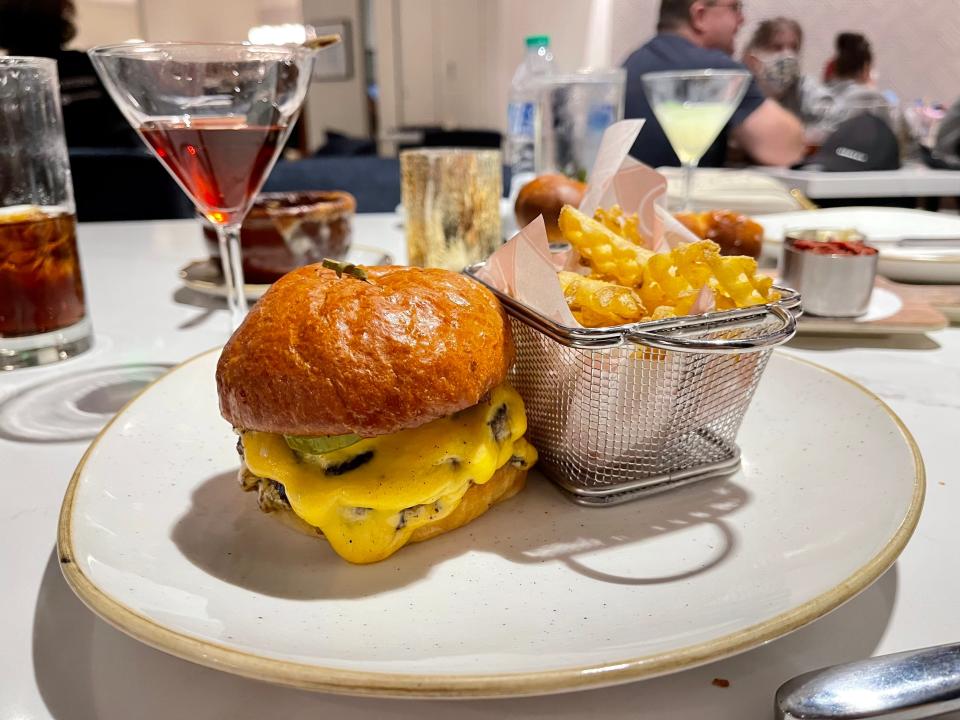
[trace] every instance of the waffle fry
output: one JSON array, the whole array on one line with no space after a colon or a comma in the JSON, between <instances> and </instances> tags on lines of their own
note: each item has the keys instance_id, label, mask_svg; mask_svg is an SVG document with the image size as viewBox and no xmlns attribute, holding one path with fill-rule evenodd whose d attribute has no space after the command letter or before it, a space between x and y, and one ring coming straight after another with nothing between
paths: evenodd
<instances>
[{"instance_id":1,"label":"waffle fry","mask_svg":"<svg viewBox=\"0 0 960 720\"><path fill-rule=\"evenodd\" d=\"M706 286L715 292L718 311L761 304L779 299L779 294L771 290L772 278L756 275L757 265L754 259L742 256L725 257L720 255L718 246L710 240L678 246L668 253L660 253L651 258L645 269L640 295L647 308L654 309L664 306L673 306L677 315L688 313L700 289Z\"/></svg>"},{"instance_id":2,"label":"waffle fry","mask_svg":"<svg viewBox=\"0 0 960 720\"><path fill-rule=\"evenodd\" d=\"M647 313L638 294L634 289L597 279L585 277L573 272L559 272L558 277L567 303L578 322L587 327L604 327L640 321Z\"/></svg>"},{"instance_id":3,"label":"waffle fry","mask_svg":"<svg viewBox=\"0 0 960 720\"><path fill-rule=\"evenodd\" d=\"M638 286L643 278L644 267L653 254L650 250L643 248L619 235L602 223L587 216L571 206L563 206L559 219L559 227L564 238L573 245L595 274L604 279L629 287Z\"/></svg>"},{"instance_id":4,"label":"waffle fry","mask_svg":"<svg viewBox=\"0 0 960 720\"><path fill-rule=\"evenodd\" d=\"M616 205L608 209L598 208L593 219L569 206L562 208L559 225L564 238L572 244L592 271L590 277L562 271L559 277L566 301L578 322L587 327L602 327L639 321L653 321L691 314L703 287L713 292L715 310L728 310L776 301L781 297L772 287L772 278L757 274L757 261L747 256L722 256L719 245L708 240L679 245L668 252L654 253L643 246L636 215L627 215Z\"/></svg>"},{"instance_id":5,"label":"waffle fry","mask_svg":"<svg viewBox=\"0 0 960 720\"><path fill-rule=\"evenodd\" d=\"M639 231L639 221L637 213L626 215L619 205L614 205L609 209L597 208L593 218L615 233L637 245L644 247L649 245Z\"/></svg>"},{"instance_id":6,"label":"waffle fry","mask_svg":"<svg viewBox=\"0 0 960 720\"><path fill-rule=\"evenodd\" d=\"M717 256L710 257L707 261L713 270L716 283L713 287L717 292L717 310L746 307L780 300L780 294L772 289L773 278L757 274L757 262L752 258L744 256Z\"/></svg>"}]
</instances>

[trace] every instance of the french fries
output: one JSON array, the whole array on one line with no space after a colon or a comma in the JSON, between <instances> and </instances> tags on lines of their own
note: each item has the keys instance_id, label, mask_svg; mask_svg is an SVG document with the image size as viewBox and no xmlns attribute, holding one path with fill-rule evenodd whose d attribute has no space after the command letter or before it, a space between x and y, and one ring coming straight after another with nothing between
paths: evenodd
<instances>
[{"instance_id":1,"label":"french fries","mask_svg":"<svg viewBox=\"0 0 960 720\"><path fill-rule=\"evenodd\" d=\"M590 278L571 272L559 272L558 277L567 303L575 318L583 325L589 327L604 327L640 321L645 316L646 312L639 295L634 289L597 279Z\"/></svg>"},{"instance_id":2,"label":"french fries","mask_svg":"<svg viewBox=\"0 0 960 720\"><path fill-rule=\"evenodd\" d=\"M602 327L640 321L657 320L690 314L703 287L713 292L716 310L739 308L775 301L780 295L772 289L772 278L757 274L757 261L747 256L722 256L718 245L708 239L680 245L667 252L655 253L642 246L643 238L639 235L636 215L625 215L619 206L597 210L593 219L570 206L564 206L558 223L564 238L576 249L592 273L588 278L571 272L559 272L559 279L568 305L575 318L586 327Z\"/></svg>"},{"instance_id":3,"label":"french fries","mask_svg":"<svg viewBox=\"0 0 960 720\"><path fill-rule=\"evenodd\" d=\"M639 224L638 215L634 213L629 215L625 214L619 205L614 205L609 209L597 208L593 218L615 233L637 245L646 246L647 244L639 231Z\"/></svg>"},{"instance_id":4,"label":"french fries","mask_svg":"<svg viewBox=\"0 0 960 720\"><path fill-rule=\"evenodd\" d=\"M595 274L602 278L629 287L638 286L642 280L644 267L654 253L627 240L596 220L587 216L571 206L567 205L562 208L559 219L559 226L564 239L568 241L588 263Z\"/></svg>"}]
</instances>

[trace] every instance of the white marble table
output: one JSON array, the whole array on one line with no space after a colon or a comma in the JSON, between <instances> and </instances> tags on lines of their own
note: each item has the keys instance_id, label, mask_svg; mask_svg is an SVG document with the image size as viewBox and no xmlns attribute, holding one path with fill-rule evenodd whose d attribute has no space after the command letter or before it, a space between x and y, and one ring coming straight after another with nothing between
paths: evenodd
<instances>
[{"instance_id":1,"label":"white marble table","mask_svg":"<svg viewBox=\"0 0 960 720\"><path fill-rule=\"evenodd\" d=\"M932 169L920 164L908 164L897 170L856 172L828 172L771 167L756 167L752 169L765 173L782 181L787 187L798 189L811 199L832 198L925 197L943 197L960 196L960 171Z\"/></svg>"},{"instance_id":2,"label":"white marble table","mask_svg":"<svg viewBox=\"0 0 960 720\"><path fill-rule=\"evenodd\" d=\"M663 678L613 688L551 697L488 701L400 701L320 695L257 683L179 660L136 642L99 620L78 601L62 579L54 549L57 517L64 488L87 442L23 442L0 436L4 501L0 507L0 720L84 720L258 718L308 719L439 718L684 718L705 717L735 720L770 717L773 692L782 681L802 671L847 660L960 639L960 573L956 572L960 478L957 472L957 430L960 426L960 328L952 327L928 336L891 340L801 340L788 350L852 376L885 399L914 433L926 462L928 481L926 507L915 535L897 563L874 585L840 609L789 636L733 658ZM97 344L93 351L55 367L0 374L0 414L22 390L74 373L124 363L174 363L226 340L228 313L180 287L176 270L204 252L199 231L193 221L81 225L81 251ZM356 241L381 246L402 258L402 237L391 214L357 217ZM724 689L710 683L717 676L730 680Z\"/></svg>"}]
</instances>

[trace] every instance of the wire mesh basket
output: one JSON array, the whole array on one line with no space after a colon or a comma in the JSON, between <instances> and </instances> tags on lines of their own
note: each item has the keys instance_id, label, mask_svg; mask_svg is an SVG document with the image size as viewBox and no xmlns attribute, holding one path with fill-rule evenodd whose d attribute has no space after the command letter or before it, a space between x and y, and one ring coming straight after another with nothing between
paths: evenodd
<instances>
[{"instance_id":1,"label":"wire mesh basket","mask_svg":"<svg viewBox=\"0 0 960 720\"><path fill-rule=\"evenodd\" d=\"M740 466L740 452L734 440L772 349L793 337L801 310L799 293L780 287L781 300L761 306L608 328L572 328L557 324L527 306L487 285L503 304L509 316L518 354L509 379L525 401L529 438L540 452L539 468L577 503L592 505L615 504L705 478L732 473ZM468 267L466 273L475 278L483 263Z\"/></svg>"}]
</instances>

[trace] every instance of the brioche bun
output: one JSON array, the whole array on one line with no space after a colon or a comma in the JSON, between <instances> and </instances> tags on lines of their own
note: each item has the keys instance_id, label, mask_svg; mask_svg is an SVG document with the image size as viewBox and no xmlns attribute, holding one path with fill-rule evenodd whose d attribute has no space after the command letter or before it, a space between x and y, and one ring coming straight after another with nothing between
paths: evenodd
<instances>
[{"instance_id":1,"label":"brioche bun","mask_svg":"<svg viewBox=\"0 0 960 720\"><path fill-rule=\"evenodd\" d=\"M542 214L547 230L548 237L551 242L559 242L563 240L558 224L559 215L563 206L567 204L578 207L586 190L585 184L558 174L547 174L540 176L523 186L518 194L515 205L515 215L518 226L522 228Z\"/></svg>"},{"instance_id":2,"label":"brioche bun","mask_svg":"<svg viewBox=\"0 0 960 720\"><path fill-rule=\"evenodd\" d=\"M356 434L367 438L417 426L472 406L504 380L515 355L508 322L497 300L486 288L464 276L447 270L400 267L365 267L369 282L312 264L289 273L269 288L225 346L215 372L222 414L235 428L301 436Z\"/></svg>"}]
</instances>

